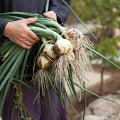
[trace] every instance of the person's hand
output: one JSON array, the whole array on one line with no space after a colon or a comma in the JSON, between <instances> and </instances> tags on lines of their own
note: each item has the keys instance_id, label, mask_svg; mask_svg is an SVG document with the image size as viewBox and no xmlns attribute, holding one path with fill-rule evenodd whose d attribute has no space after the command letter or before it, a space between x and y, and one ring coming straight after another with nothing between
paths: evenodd
<instances>
[{"instance_id":1,"label":"person's hand","mask_svg":"<svg viewBox=\"0 0 120 120\"><path fill-rule=\"evenodd\" d=\"M49 18L57 20L57 16L55 12L53 11L49 11L45 13L43 13L44 16Z\"/></svg>"},{"instance_id":2,"label":"person's hand","mask_svg":"<svg viewBox=\"0 0 120 120\"><path fill-rule=\"evenodd\" d=\"M7 37L13 42L21 47L26 49L30 49L32 46L33 45L38 41L41 39L34 33L29 29L27 25L31 23L33 23L38 19L36 18L28 18L26 19L20 20L12 22L8 22L5 28L3 35Z\"/></svg>"}]
</instances>

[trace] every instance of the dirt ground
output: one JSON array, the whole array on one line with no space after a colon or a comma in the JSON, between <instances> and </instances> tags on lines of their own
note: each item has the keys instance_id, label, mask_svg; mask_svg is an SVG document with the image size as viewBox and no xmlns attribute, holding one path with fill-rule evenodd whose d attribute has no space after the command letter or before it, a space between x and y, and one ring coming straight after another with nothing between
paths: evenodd
<instances>
[{"instance_id":1,"label":"dirt ground","mask_svg":"<svg viewBox=\"0 0 120 120\"><path fill-rule=\"evenodd\" d=\"M120 70L115 69L110 67L108 67L105 69L105 73L103 73L111 76L105 80L104 83L103 91L103 95L113 94L117 91L120 90ZM82 98L83 98L81 102L77 102L77 101L72 98L74 97L71 97L73 105L74 105L74 107L78 112L79 113L75 113L71 108L69 108L69 112L72 117L75 118L75 117L80 115L84 108L84 98L82 94ZM100 91L100 84L99 82L94 85L87 88L89 90L99 95ZM87 106L92 102L95 100L99 99L98 98L90 94L87 94ZM93 68L94 72L99 73L101 72L101 66L99 65L93 65Z\"/></svg>"}]
</instances>

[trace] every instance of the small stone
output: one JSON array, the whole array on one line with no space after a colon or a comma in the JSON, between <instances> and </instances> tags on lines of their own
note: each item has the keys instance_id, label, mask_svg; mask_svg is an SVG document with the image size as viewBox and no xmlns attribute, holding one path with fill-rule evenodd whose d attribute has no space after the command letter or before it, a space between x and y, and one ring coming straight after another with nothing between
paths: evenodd
<instances>
[{"instance_id":1,"label":"small stone","mask_svg":"<svg viewBox=\"0 0 120 120\"><path fill-rule=\"evenodd\" d=\"M120 101L119 96L118 98L116 93L114 94L110 94L106 96L104 96L105 98L116 101L114 102L113 102L101 99L98 99L89 104L87 108L85 120L120 120Z\"/></svg>"},{"instance_id":2,"label":"small stone","mask_svg":"<svg viewBox=\"0 0 120 120\"><path fill-rule=\"evenodd\" d=\"M118 114L120 110L120 105L118 100L116 98L116 101L114 98L113 99L111 95L107 96L104 97L109 99L115 100L115 101L116 102L106 101L108 100L99 99L93 102L89 105L89 109L92 109L93 113L94 114L100 116L108 116L114 114Z\"/></svg>"}]
</instances>

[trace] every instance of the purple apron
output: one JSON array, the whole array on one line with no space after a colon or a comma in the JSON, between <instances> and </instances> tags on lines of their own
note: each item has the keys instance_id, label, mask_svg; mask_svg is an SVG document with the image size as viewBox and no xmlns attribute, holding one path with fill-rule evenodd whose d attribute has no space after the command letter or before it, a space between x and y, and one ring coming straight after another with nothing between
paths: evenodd
<instances>
[{"instance_id":1,"label":"purple apron","mask_svg":"<svg viewBox=\"0 0 120 120\"><path fill-rule=\"evenodd\" d=\"M53 118L53 115L51 111L51 108L48 101L48 96L46 95L44 99L45 100L41 100L40 98L35 99L37 95L37 90L30 90L29 88L25 87L23 89L23 102L25 106L28 110L31 115L32 115L34 120L54 120L54 119L55 116L56 120L68 120L68 118L67 114L63 108L62 107L57 96L56 95L53 90L50 90L50 95L52 99L52 104L54 116ZM10 115L12 118L12 120L22 120L18 117L18 115L19 117L18 112L16 108L14 108L14 98L10 106ZM11 118L8 119L7 117L8 103L10 94L10 90L8 94L9 95L7 95L3 110L3 120L11 120ZM65 104L65 108L67 108L66 105L66 101Z\"/></svg>"}]
</instances>

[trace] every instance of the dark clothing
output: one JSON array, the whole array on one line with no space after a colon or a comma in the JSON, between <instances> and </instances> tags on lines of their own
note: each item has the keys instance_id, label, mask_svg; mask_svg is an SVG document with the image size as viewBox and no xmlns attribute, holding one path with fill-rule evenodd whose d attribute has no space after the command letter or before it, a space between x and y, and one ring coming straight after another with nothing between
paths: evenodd
<instances>
[{"instance_id":1,"label":"dark clothing","mask_svg":"<svg viewBox=\"0 0 120 120\"><path fill-rule=\"evenodd\" d=\"M24 12L38 13L41 14L44 12L46 0L0 0L0 13L5 12L15 11ZM63 4L65 3L62 3L62 0L50 0L49 10L50 10L54 11L57 15L60 21L63 23L65 22L67 18L69 13L69 9ZM1 38L2 37L5 26L7 23L7 21L3 20L0 17L0 40ZM70 4L70 0L64 0L69 4Z\"/></svg>"},{"instance_id":2,"label":"dark clothing","mask_svg":"<svg viewBox=\"0 0 120 120\"><path fill-rule=\"evenodd\" d=\"M33 116L34 120L54 120L52 115L48 101L48 97L47 94L44 101L42 101L40 99L34 102L36 95L37 97L37 92L36 90L32 91L29 89L25 87L23 89L23 102L30 113ZM44 12L45 4L45 0L0 0L0 13L5 12L15 11L24 12L38 13L41 14ZM65 22L67 18L69 13L69 9L62 3L62 0L50 0L50 3L49 10L51 10L55 12L61 23L63 23ZM57 96L56 95L52 90L49 91L51 91L50 93L52 100L54 111L54 115L55 113L56 120L67 120L67 116L65 111L63 110L62 106L61 106ZM2 42L3 34L5 27L7 23L8 22L0 18L0 43ZM8 93L4 106L3 111L3 120L8 120L6 117L8 106L9 97L10 93ZM19 120L18 115L18 113L16 109L15 110L13 116L13 120ZM12 102L11 107L11 112L13 112L14 106L14 102ZM65 0L66 2L70 4L70 0Z\"/></svg>"},{"instance_id":3,"label":"dark clothing","mask_svg":"<svg viewBox=\"0 0 120 120\"><path fill-rule=\"evenodd\" d=\"M32 116L34 120L54 120L54 117L57 118L55 120L68 120L68 117L65 111L62 107L57 96L53 91L54 90L50 90L50 96L52 100L52 107L54 115L54 116L53 118L53 116L49 102L49 100L46 92L46 95L43 100L38 97L37 98L38 92L36 89L32 90L29 89L25 87L23 89L23 102L25 106L28 110L29 112ZM15 105L14 100L13 98L13 100L10 107L10 114L12 115L12 119L10 118L8 118L7 114L8 106L8 102L10 99L10 89L6 99L3 111L3 120L20 120L18 116L18 110L15 108L14 103ZM66 107L64 108L68 109ZM64 104L66 105L66 103Z\"/></svg>"}]
</instances>

